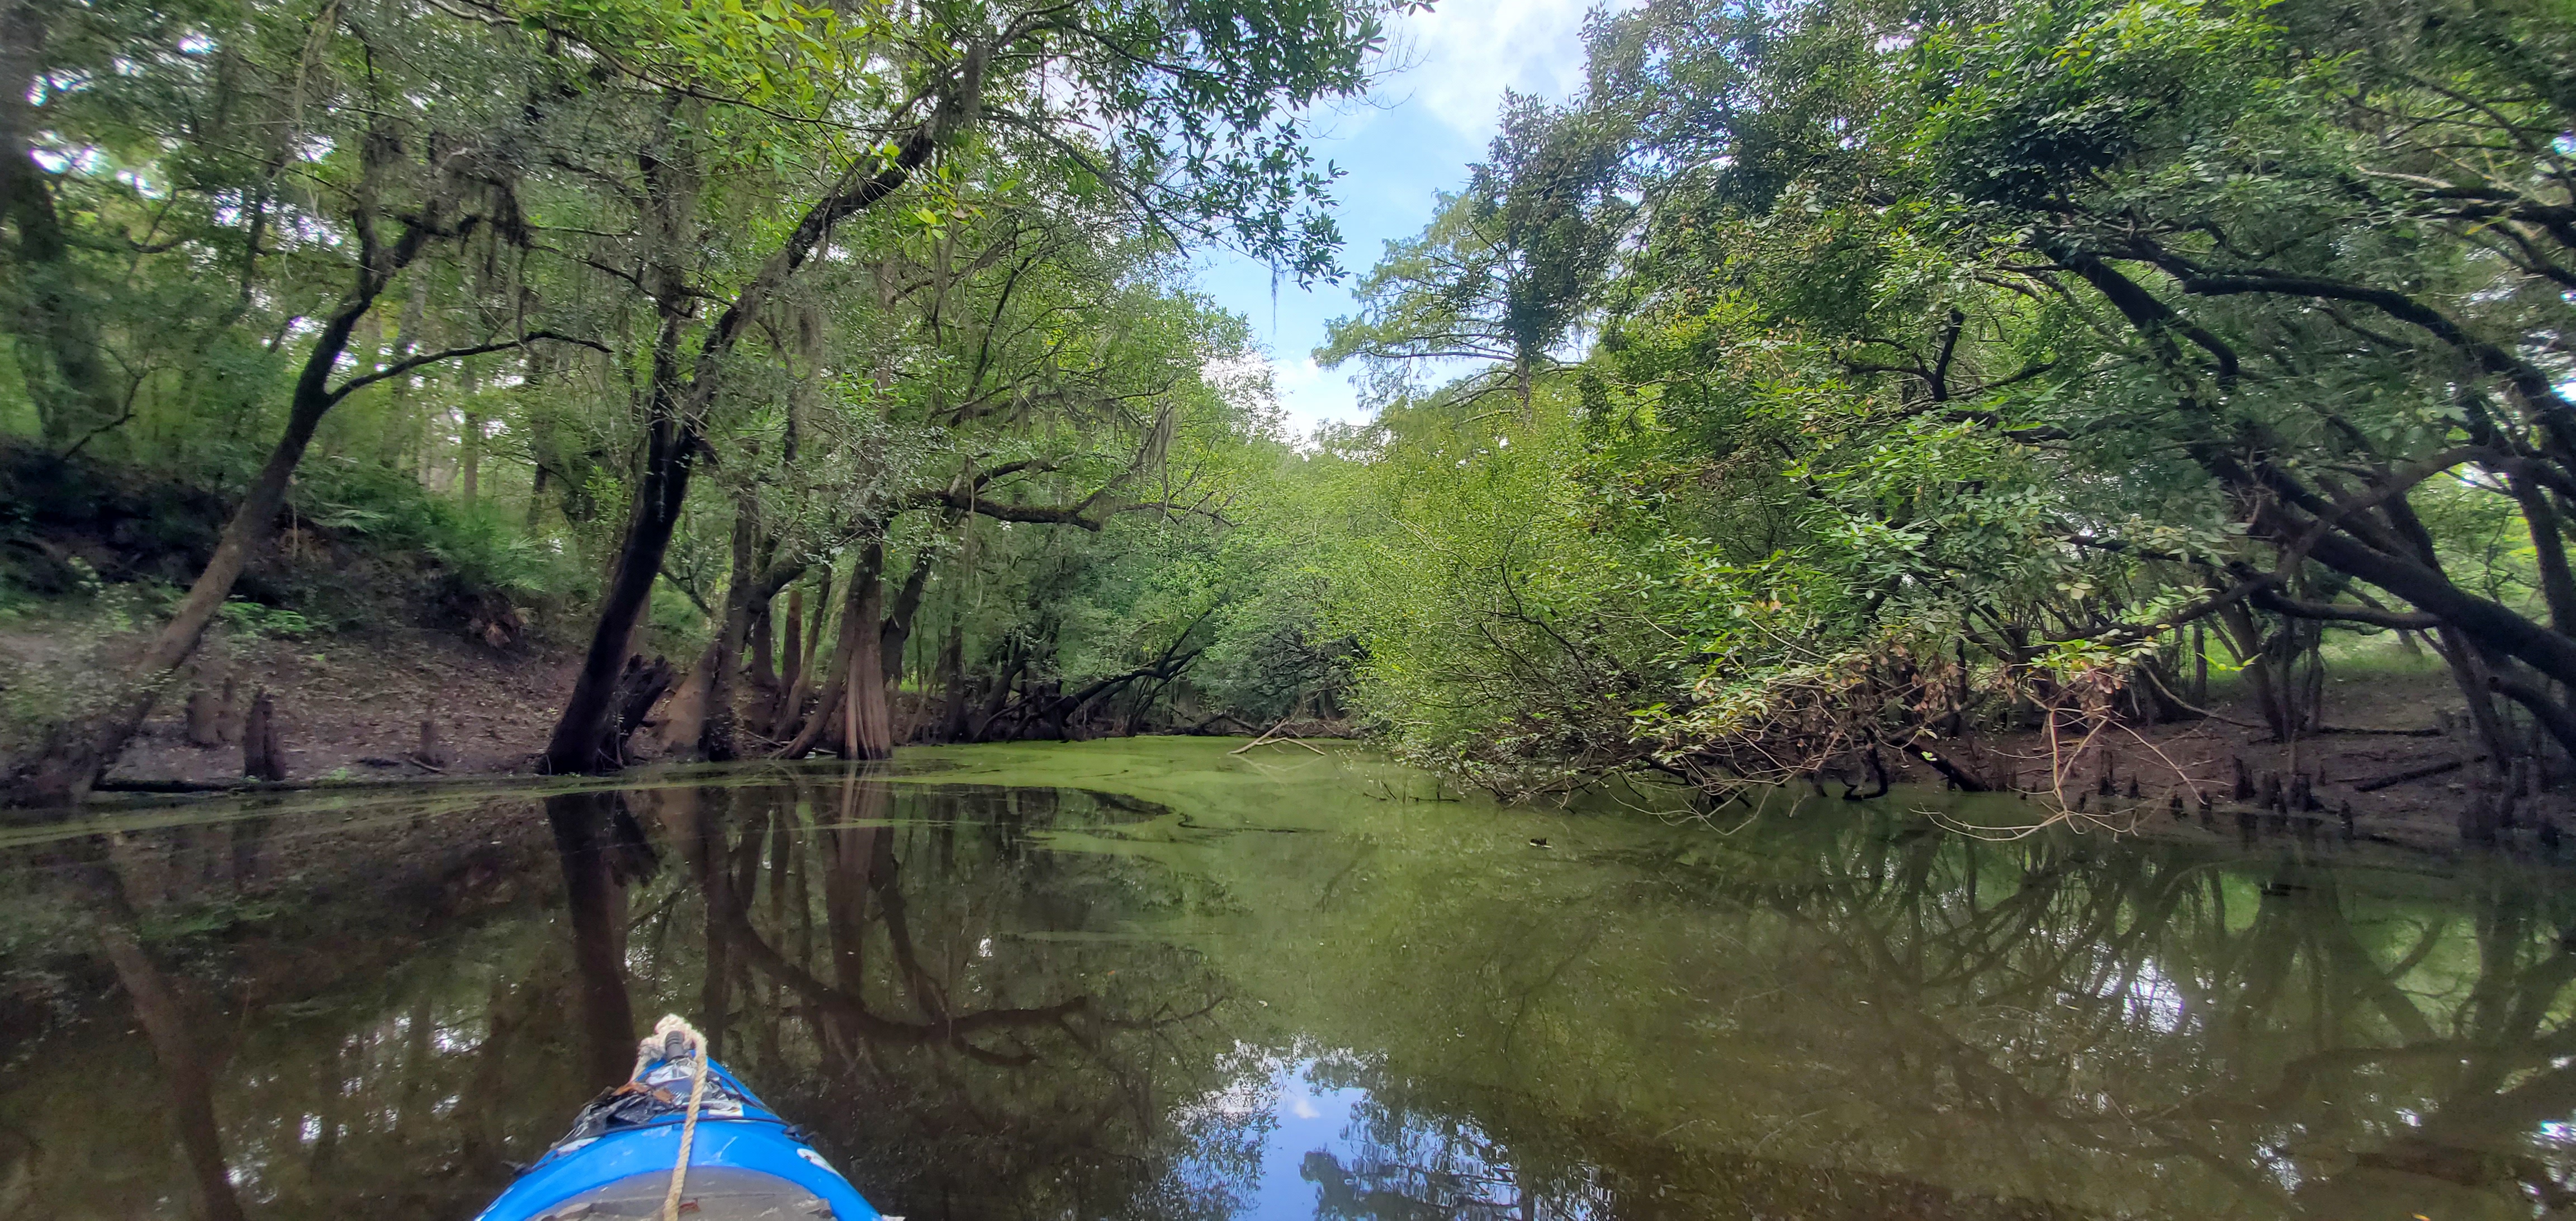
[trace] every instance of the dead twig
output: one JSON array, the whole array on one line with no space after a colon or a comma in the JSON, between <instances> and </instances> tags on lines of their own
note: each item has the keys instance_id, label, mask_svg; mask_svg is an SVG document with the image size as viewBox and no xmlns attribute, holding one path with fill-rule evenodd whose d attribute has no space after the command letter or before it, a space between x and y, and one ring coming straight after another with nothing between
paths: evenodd
<instances>
[{"instance_id":1,"label":"dead twig","mask_svg":"<svg viewBox=\"0 0 2576 1221\"><path fill-rule=\"evenodd\" d=\"M1227 753L1231 755L1241 755L1256 747L1266 745L1293 744L1309 750L1321 756L1327 753L1294 737L1273 737L1288 723L1290 718L1283 718L1252 741Z\"/></svg>"},{"instance_id":2,"label":"dead twig","mask_svg":"<svg viewBox=\"0 0 2576 1221\"><path fill-rule=\"evenodd\" d=\"M1252 741L1227 753L1231 755L1241 755L1258 746L1269 744L1273 735L1288 722L1283 718L1268 729L1264 731Z\"/></svg>"}]
</instances>

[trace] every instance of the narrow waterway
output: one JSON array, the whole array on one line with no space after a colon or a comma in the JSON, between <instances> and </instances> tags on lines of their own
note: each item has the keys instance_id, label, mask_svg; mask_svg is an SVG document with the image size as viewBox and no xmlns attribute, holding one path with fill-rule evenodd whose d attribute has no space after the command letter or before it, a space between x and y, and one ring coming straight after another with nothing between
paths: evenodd
<instances>
[{"instance_id":1,"label":"narrow waterway","mask_svg":"<svg viewBox=\"0 0 2576 1221\"><path fill-rule=\"evenodd\" d=\"M22 832L0 848L0 1217L465 1218L541 1151L591 1092L624 1076L636 1032L666 1010L688 1016L888 1214L940 1218L2493 1218L2545 1216L2576 1203L2576 956L2561 943L2576 901L2552 867L2176 830L2152 838L2051 834L1998 843L1943 830L1911 802L1782 804L1760 819L1666 820L1641 811L1503 811L1356 750L1227 755L1231 742L1154 740L919 752L887 770L742 769L616 790L439 789L140 809L71 831Z\"/></svg>"}]
</instances>

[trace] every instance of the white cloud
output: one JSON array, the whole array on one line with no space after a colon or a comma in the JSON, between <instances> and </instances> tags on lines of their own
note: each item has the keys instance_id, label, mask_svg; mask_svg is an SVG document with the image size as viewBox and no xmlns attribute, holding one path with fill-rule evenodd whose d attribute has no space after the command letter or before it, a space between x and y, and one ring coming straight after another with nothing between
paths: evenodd
<instances>
[{"instance_id":1,"label":"white cloud","mask_svg":"<svg viewBox=\"0 0 2576 1221\"><path fill-rule=\"evenodd\" d=\"M1374 413L1359 406L1346 380L1349 370L1323 370L1309 356L1286 360L1256 352L1209 363L1202 368L1202 378L1236 403L1258 413L1277 412L1277 418L1294 436L1307 436L1322 424L1361 422Z\"/></svg>"},{"instance_id":2,"label":"white cloud","mask_svg":"<svg viewBox=\"0 0 2576 1221\"><path fill-rule=\"evenodd\" d=\"M1272 359L1270 363L1275 389L1283 396L1310 390L1324 378L1326 372L1310 357L1301 357L1285 363Z\"/></svg>"},{"instance_id":3,"label":"white cloud","mask_svg":"<svg viewBox=\"0 0 2576 1221\"><path fill-rule=\"evenodd\" d=\"M1407 96L1443 124L1480 144L1492 135L1501 95L1506 87L1562 100L1582 85L1584 65L1580 36L1590 0L1452 0L1402 20L1395 34L1400 61L1415 65L1391 82L1386 91L1397 99Z\"/></svg>"},{"instance_id":4,"label":"white cloud","mask_svg":"<svg viewBox=\"0 0 2576 1221\"><path fill-rule=\"evenodd\" d=\"M1271 358L1268 362L1277 401L1291 430L1302 436L1327 423L1359 423L1371 418L1375 411L1361 406L1348 378L1353 369L1325 370L1308 356L1285 360Z\"/></svg>"}]
</instances>

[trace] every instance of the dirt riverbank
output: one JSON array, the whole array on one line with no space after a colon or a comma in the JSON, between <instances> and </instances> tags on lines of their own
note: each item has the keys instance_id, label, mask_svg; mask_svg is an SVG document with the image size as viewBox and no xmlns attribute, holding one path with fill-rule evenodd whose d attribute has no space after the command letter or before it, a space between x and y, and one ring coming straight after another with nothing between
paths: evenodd
<instances>
[{"instance_id":1,"label":"dirt riverbank","mask_svg":"<svg viewBox=\"0 0 2576 1221\"><path fill-rule=\"evenodd\" d=\"M2163 823L2178 797L2186 820L2230 829L2250 812L2265 830L2342 835L2347 808L2353 835L2425 847L2458 845L2461 812L2482 797L2483 763L2446 674L2370 672L2331 680L2325 731L2283 745L2255 726L2253 709L2223 698L2213 701L2212 718L2158 726L2114 726L2088 744L2032 733L1986 736L1977 745L1989 769L2028 793L2035 819L2064 808L2098 824ZM529 771L571 684L576 655L529 646L494 648L447 631L391 630L296 640L254 639L232 642L200 673L208 690L232 679L236 707L217 746L189 741L186 686L166 698L107 778L113 787L232 783L242 775L238 709L260 688L271 692L290 783L524 773ZM2544 822L2576 831L2576 807L2557 794L2520 799L2507 839L2537 840ZM1918 762L1895 772L1898 783L1940 784L1939 777ZM44 648L41 636L0 631L0 649ZM2263 803L2269 777L2280 777L2288 810L2277 812ZM419 730L424 719L436 724L440 752L424 760ZM2238 762L2257 786L2253 801L2235 799ZM2312 800L2289 801L2303 774ZM2100 792L2107 760L2112 792Z\"/></svg>"},{"instance_id":2,"label":"dirt riverbank","mask_svg":"<svg viewBox=\"0 0 2576 1221\"><path fill-rule=\"evenodd\" d=\"M241 719L255 692L269 692L289 784L530 773L574 680L579 654L524 645L496 649L447 631L396 630L289 640L219 641L189 679L164 698L105 779L104 791L235 784L242 779ZM212 746L190 740L187 701L196 690L220 693L229 679L233 697ZM899 741L939 715L934 702L909 692L895 702ZM37 632L0 632L0 649L28 653L60 645ZM1344 736L1343 726L1309 721L1279 727L1287 734ZM435 723L439 750L426 758L421 749L421 724ZM1216 732L1261 730L1224 717ZM657 748L649 731L634 744L647 757ZM669 700L647 720L658 723Z\"/></svg>"},{"instance_id":3,"label":"dirt riverbank","mask_svg":"<svg viewBox=\"0 0 2576 1221\"><path fill-rule=\"evenodd\" d=\"M444 632L399 630L298 641L258 640L233 645L220 663L205 667L203 686L218 693L228 677L236 695L216 746L193 745L186 729L187 698L195 683L163 700L107 777L109 783L230 782L242 775L239 720L253 693L265 688L275 703L274 725L290 782L528 772L570 689L577 657L538 651L497 650ZM436 725L439 749L426 760L420 754L422 722Z\"/></svg>"}]
</instances>

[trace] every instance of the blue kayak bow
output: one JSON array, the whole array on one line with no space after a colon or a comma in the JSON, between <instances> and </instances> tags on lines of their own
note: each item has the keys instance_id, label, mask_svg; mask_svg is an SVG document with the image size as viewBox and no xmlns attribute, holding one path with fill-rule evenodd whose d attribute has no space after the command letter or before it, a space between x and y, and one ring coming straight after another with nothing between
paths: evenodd
<instances>
[{"instance_id":1,"label":"blue kayak bow","mask_svg":"<svg viewBox=\"0 0 2576 1221\"><path fill-rule=\"evenodd\" d=\"M479 1214L474 1221L607 1221L616 1218L704 1221L878 1221L881 1215L791 1125L764 1104L736 1077L706 1054L701 1036L678 1017L665 1017L641 1047L631 1080L585 1105L570 1131Z\"/></svg>"}]
</instances>

